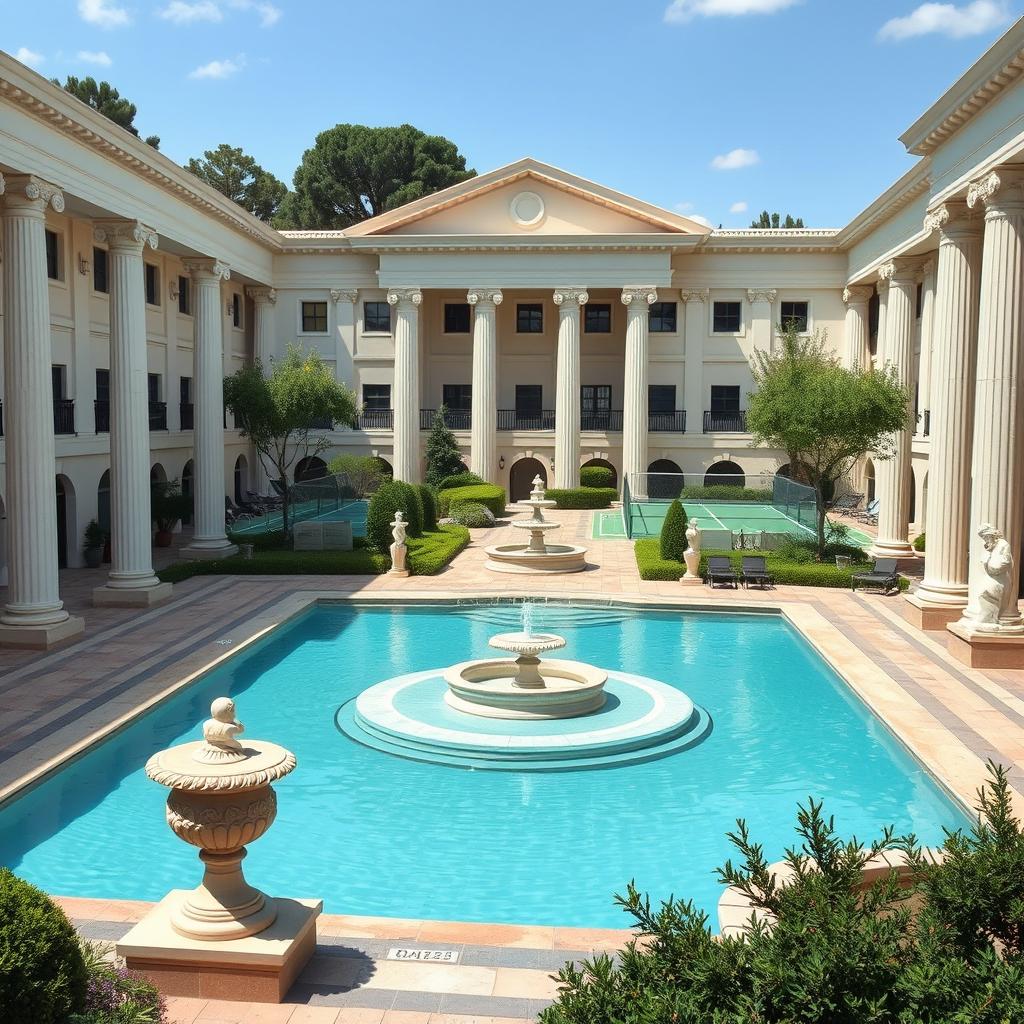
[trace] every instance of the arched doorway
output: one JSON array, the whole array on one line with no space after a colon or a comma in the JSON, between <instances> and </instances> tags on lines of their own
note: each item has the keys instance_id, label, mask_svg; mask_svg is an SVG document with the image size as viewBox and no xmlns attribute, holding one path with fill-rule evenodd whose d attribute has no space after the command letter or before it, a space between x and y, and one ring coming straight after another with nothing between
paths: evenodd
<instances>
[{"instance_id":1,"label":"arched doorway","mask_svg":"<svg viewBox=\"0 0 1024 1024\"><path fill-rule=\"evenodd\" d=\"M108 468L101 476L97 489L97 522L104 531L109 534L111 529L111 504L110 471Z\"/></svg>"},{"instance_id":2,"label":"arched doorway","mask_svg":"<svg viewBox=\"0 0 1024 1024\"><path fill-rule=\"evenodd\" d=\"M385 478L389 479L393 479L393 467L388 461L378 456L373 456L375 462L376 462Z\"/></svg>"},{"instance_id":3,"label":"arched doorway","mask_svg":"<svg viewBox=\"0 0 1024 1024\"><path fill-rule=\"evenodd\" d=\"M57 548L58 568L67 568L69 564L69 553L78 549L73 534L76 525L74 487L69 478L62 474L56 477Z\"/></svg>"},{"instance_id":4,"label":"arched doorway","mask_svg":"<svg viewBox=\"0 0 1024 1024\"><path fill-rule=\"evenodd\" d=\"M156 484L161 484L167 482L167 476L163 466L159 463L155 463L152 467L150 473L150 480L151 488Z\"/></svg>"},{"instance_id":5,"label":"arched doorway","mask_svg":"<svg viewBox=\"0 0 1024 1024\"><path fill-rule=\"evenodd\" d=\"M181 491L183 495L190 498L194 498L194 470L193 461L189 459L183 467L181 475ZM192 513L190 512L182 518L182 526L191 525L192 519Z\"/></svg>"},{"instance_id":6,"label":"arched doorway","mask_svg":"<svg viewBox=\"0 0 1024 1024\"><path fill-rule=\"evenodd\" d=\"M7 548L6 509L2 496L0 496L0 586L8 585Z\"/></svg>"},{"instance_id":7,"label":"arched doorway","mask_svg":"<svg viewBox=\"0 0 1024 1024\"><path fill-rule=\"evenodd\" d=\"M909 488L909 508L908 523L916 523L917 498L916 474L912 468L907 484Z\"/></svg>"},{"instance_id":8,"label":"arched doorway","mask_svg":"<svg viewBox=\"0 0 1024 1024\"><path fill-rule=\"evenodd\" d=\"M249 489L248 480L248 463L245 455L239 455L236 460L234 468L234 500L237 504L241 504L246 498L246 493Z\"/></svg>"},{"instance_id":9,"label":"arched doorway","mask_svg":"<svg viewBox=\"0 0 1024 1024\"><path fill-rule=\"evenodd\" d=\"M869 503L873 501L875 497L875 488L876 484L875 475L875 468L872 460L868 459L865 463L865 476L866 502Z\"/></svg>"},{"instance_id":10,"label":"arched doorway","mask_svg":"<svg viewBox=\"0 0 1024 1024\"><path fill-rule=\"evenodd\" d=\"M740 488L745 486L745 473L739 465L731 461L725 460L711 465L705 473L704 486L734 486Z\"/></svg>"},{"instance_id":11,"label":"arched doorway","mask_svg":"<svg viewBox=\"0 0 1024 1024\"><path fill-rule=\"evenodd\" d=\"M527 499L533 487L533 479L539 475L546 486L548 477L546 468L540 460L532 457L526 457L515 462L512 466L510 472L509 499L513 502Z\"/></svg>"},{"instance_id":12,"label":"arched doorway","mask_svg":"<svg viewBox=\"0 0 1024 1024\"><path fill-rule=\"evenodd\" d=\"M319 479L327 475L327 467L325 462L317 456L312 456L301 459L296 466L294 474L294 481L297 483Z\"/></svg>"},{"instance_id":13,"label":"arched doorway","mask_svg":"<svg viewBox=\"0 0 1024 1024\"><path fill-rule=\"evenodd\" d=\"M671 460L665 459L657 459L647 467L647 494L649 498L661 500L672 500L680 496L684 483L683 472L678 464Z\"/></svg>"},{"instance_id":14,"label":"arched doorway","mask_svg":"<svg viewBox=\"0 0 1024 1024\"><path fill-rule=\"evenodd\" d=\"M582 464L581 469L592 467L600 467L609 470L612 475L611 486L617 488L618 480L617 471L613 465L605 459L597 458L593 458Z\"/></svg>"}]
</instances>

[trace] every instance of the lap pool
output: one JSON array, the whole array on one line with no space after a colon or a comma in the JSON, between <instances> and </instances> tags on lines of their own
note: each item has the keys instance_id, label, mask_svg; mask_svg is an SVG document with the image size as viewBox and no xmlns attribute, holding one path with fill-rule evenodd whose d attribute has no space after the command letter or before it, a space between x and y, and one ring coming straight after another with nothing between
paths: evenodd
<instances>
[{"instance_id":1,"label":"lap pool","mask_svg":"<svg viewBox=\"0 0 1024 1024\"><path fill-rule=\"evenodd\" d=\"M926 843L941 843L944 827L964 827L968 818L785 620L775 616L539 605L533 625L566 637L565 657L657 679L683 691L712 718L713 729L698 745L651 762L577 771L480 771L409 760L361 745L339 732L334 718L340 706L377 681L482 656L493 632L519 627L518 606L482 605L377 608L322 605L269 636L0 811L0 862L53 894L158 900L171 888L190 887L200 879L195 851L174 836L164 822L165 789L147 780L142 767L152 752L197 737L213 696L235 696L247 738L273 740L297 753L298 770L277 785L280 812L272 830L250 848L245 870L251 882L273 895L322 897L328 913L624 928L632 922L611 902L631 878L654 898L689 897L713 915L721 889L712 871L733 853L724 835L743 816L772 861L792 842L797 801L820 797L843 835L870 841L888 823Z\"/></svg>"}]
</instances>

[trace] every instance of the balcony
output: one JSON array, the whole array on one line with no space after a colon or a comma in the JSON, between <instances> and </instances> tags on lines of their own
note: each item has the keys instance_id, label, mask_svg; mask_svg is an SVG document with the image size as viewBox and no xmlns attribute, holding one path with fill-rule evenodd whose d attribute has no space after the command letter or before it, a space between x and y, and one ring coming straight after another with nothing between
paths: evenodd
<instances>
[{"instance_id":1,"label":"balcony","mask_svg":"<svg viewBox=\"0 0 1024 1024\"><path fill-rule=\"evenodd\" d=\"M96 399L94 402L94 413L95 431L97 434L102 433L109 433L110 427L110 405L109 400L102 400Z\"/></svg>"},{"instance_id":2,"label":"balcony","mask_svg":"<svg viewBox=\"0 0 1024 1024\"><path fill-rule=\"evenodd\" d=\"M498 431L507 430L555 430L555 410L521 411L513 409L497 409L497 427Z\"/></svg>"},{"instance_id":3,"label":"balcony","mask_svg":"<svg viewBox=\"0 0 1024 1024\"><path fill-rule=\"evenodd\" d=\"M458 410L446 409L444 415L445 425L452 430L471 430L471 410ZM436 411L435 409L420 409L420 428L427 431L432 427Z\"/></svg>"},{"instance_id":4,"label":"balcony","mask_svg":"<svg viewBox=\"0 0 1024 1024\"><path fill-rule=\"evenodd\" d=\"M656 413L649 413L648 420L648 432L669 432L684 433L686 429L686 410L677 410L672 412Z\"/></svg>"},{"instance_id":5,"label":"balcony","mask_svg":"<svg viewBox=\"0 0 1024 1024\"><path fill-rule=\"evenodd\" d=\"M179 406L180 414L180 426L181 430L190 430L194 429L194 405L190 402L181 402Z\"/></svg>"},{"instance_id":6,"label":"balcony","mask_svg":"<svg viewBox=\"0 0 1024 1024\"><path fill-rule=\"evenodd\" d=\"M393 430L393 409L364 409L359 413L356 428L364 430Z\"/></svg>"},{"instance_id":7,"label":"balcony","mask_svg":"<svg viewBox=\"0 0 1024 1024\"><path fill-rule=\"evenodd\" d=\"M703 433L743 433L747 432L746 421L746 411L719 412L713 411L705 411L703 419Z\"/></svg>"},{"instance_id":8,"label":"balcony","mask_svg":"<svg viewBox=\"0 0 1024 1024\"><path fill-rule=\"evenodd\" d=\"M75 428L74 400L68 399L54 399L54 433L58 435L71 435L76 433Z\"/></svg>"},{"instance_id":9,"label":"balcony","mask_svg":"<svg viewBox=\"0 0 1024 1024\"><path fill-rule=\"evenodd\" d=\"M150 431L167 431L167 407L166 402L161 402L149 401L149 427Z\"/></svg>"},{"instance_id":10,"label":"balcony","mask_svg":"<svg viewBox=\"0 0 1024 1024\"><path fill-rule=\"evenodd\" d=\"M623 410L605 410L603 411L582 411L580 419L580 427L582 431L615 432L621 432L623 428Z\"/></svg>"}]
</instances>

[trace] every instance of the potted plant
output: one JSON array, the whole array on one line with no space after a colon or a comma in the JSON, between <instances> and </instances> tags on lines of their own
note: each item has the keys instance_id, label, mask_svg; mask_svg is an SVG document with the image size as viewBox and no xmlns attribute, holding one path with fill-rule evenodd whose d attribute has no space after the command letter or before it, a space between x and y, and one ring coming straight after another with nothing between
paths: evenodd
<instances>
[{"instance_id":1,"label":"potted plant","mask_svg":"<svg viewBox=\"0 0 1024 1024\"><path fill-rule=\"evenodd\" d=\"M156 526L155 544L159 547L168 547L172 544L174 527L192 511L192 498L181 493L179 482L175 480L155 483L152 490L152 519Z\"/></svg>"},{"instance_id":2,"label":"potted plant","mask_svg":"<svg viewBox=\"0 0 1024 1024\"><path fill-rule=\"evenodd\" d=\"M91 519L84 530L83 555L88 568L99 568L102 562L106 537L105 532L95 519Z\"/></svg>"}]
</instances>

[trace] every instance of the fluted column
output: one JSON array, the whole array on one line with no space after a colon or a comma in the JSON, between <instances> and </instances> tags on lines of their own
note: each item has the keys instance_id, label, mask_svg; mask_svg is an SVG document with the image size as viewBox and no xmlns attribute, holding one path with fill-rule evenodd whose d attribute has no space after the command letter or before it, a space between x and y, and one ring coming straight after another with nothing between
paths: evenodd
<instances>
[{"instance_id":1,"label":"fluted column","mask_svg":"<svg viewBox=\"0 0 1024 1024\"><path fill-rule=\"evenodd\" d=\"M911 557L914 551L908 541L911 461L910 403L909 397L906 424L893 438L894 453L890 458L876 462L876 496L880 499L878 534L872 549L876 557ZM898 382L910 391L913 377L913 330L915 311L917 264L901 261L885 264L879 272L882 288L887 294L885 302L884 344L881 361L895 368Z\"/></svg>"},{"instance_id":2,"label":"fluted column","mask_svg":"<svg viewBox=\"0 0 1024 1024\"><path fill-rule=\"evenodd\" d=\"M193 558L217 558L237 552L237 548L228 541L225 530L225 500L223 382L223 311L221 299L221 281L230 279L230 268L218 259L185 260L185 267L192 275L195 297L194 328L195 389L194 404L194 484L195 506L193 539L182 551L183 556Z\"/></svg>"},{"instance_id":3,"label":"fluted column","mask_svg":"<svg viewBox=\"0 0 1024 1024\"><path fill-rule=\"evenodd\" d=\"M709 295L709 289L683 289L680 294L684 307L684 339L685 353L684 404L687 432L700 434L703 430L704 398L703 372L704 346L708 331L706 312Z\"/></svg>"},{"instance_id":4,"label":"fluted column","mask_svg":"<svg viewBox=\"0 0 1024 1024\"><path fill-rule=\"evenodd\" d=\"M922 304L920 322L920 353L917 378L918 413L919 417L913 432L923 437L927 426L925 413L931 411L936 320L935 316L936 302L937 263L936 259L927 259L923 265L922 282Z\"/></svg>"},{"instance_id":5,"label":"fluted column","mask_svg":"<svg viewBox=\"0 0 1024 1024\"><path fill-rule=\"evenodd\" d=\"M622 479L626 480L632 475L637 485L648 468L648 444L649 306L658 299L655 286L631 286L623 289L621 300L627 309L627 318L624 361ZM638 497L642 496L643 487L638 492L634 486L633 495Z\"/></svg>"},{"instance_id":6,"label":"fluted column","mask_svg":"<svg viewBox=\"0 0 1024 1024\"><path fill-rule=\"evenodd\" d=\"M584 288L562 288L554 291L553 298L559 310L559 322L556 373L555 438L555 485L558 489L579 487L580 437L580 308L590 298Z\"/></svg>"},{"instance_id":7,"label":"fluted column","mask_svg":"<svg viewBox=\"0 0 1024 1024\"><path fill-rule=\"evenodd\" d=\"M502 291L491 288L479 288L468 291L467 301L474 308L471 407L471 470L485 480L495 480L497 473L497 361L496 310L503 300Z\"/></svg>"},{"instance_id":8,"label":"fluted column","mask_svg":"<svg viewBox=\"0 0 1024 1024\"><path fill-rule=\"evenodd\" d=\"M111 221L94 224L95 240L108 245L108 265L110 328L110 475L112 564L107 583L92 592L95 605L147 606L171 596L171 585L159 581L152 568L152 530L146 336L143 249L157 247L156 232L137 221Z\"/></svg>"},{"instance_id":9,"label":"fluted column","mask_svg":"<svg viewBox=\"0 0 1024 1024\"><path fill-rule=\"evenodd\" d=\"M845 341L844 363L848 367L859 366L866 369L870 364L869 341L869 306L873 291L872 287L862 286L849 286L843 290L843 300L846 306L846 312L844 329Z\"/></svg>"},{"instance_id":10,"label":"fluted column","mask_svg":"<svg viewBox=\"0 0 1024 1024\"><path fill-rule=\"evenodd\" d=\"M418 317L422 296L421 289L409 287L388 290L387 301L395 309L394 340L395 346L393 400L394 409L393 442L393 465L394 479L410 483L418 483L420 479L420 428Z\"/></svg>"},{"instance_id":11,"label":"fluted column","mask_svg":"<svg viewBox=\"0 0 1024 1024\"><path fill-rule=\"evenodd\" d=\"M276 347L276 336L274 318L274 309L277 298L277 291L268 287L248 287L245 294L254 302L254 357L266 377L272 370L272 362ZM254 450L255 473L253 486L258 494L265 495L270 492L270 474L259 452Z\"/></svg>"},{"instance_id":12,"label":"fluted column","mask_svg":"<svg viewBox=\"0 0 1024 1024\"><path fill-rule=\"evenodd\" d=\"M772 314L773 306L777 297L777 289L771 288L757 288L746 291L750 308L750 326L752 347L756 351L764 351L767 355L771 353L773 345L774 326Z\"/></svg>"},{"instance_id":13,"label":"fluted column","mask_svg":"<svg viewBox=\"0 0 1024 1024\"><path fill-rule=\"evenodd\" d=\"M32 176L0 177L0 193L6 189L3 212L3 256L4 368L4 421L6 448L6 489L8 561L8 600L0 616L0 643L15 646L43 647L82 631L83 620L70 617L59 597L55 492L55 456L51 367L50 319L45 247L45 216L48 206L60 213L64 208L63 196L57 188Z\"/></svg>"},{"instance_id":14,"label":"fluted column","mask_svg":"<svg viewBox=\"0 0 1024 1024\"><path fill-rule=\"evenodd\" d=\"M969 217L967 209L949 204L927 214L924 227L939 231L933 343L929 473L927 518L928 528L924 578L910 603L921 610L920 624L926 628L940 628L957 616L967 603L969 512L972 468L971 463L981 246L980 219Z\"/></svg>"}]
</instances>

